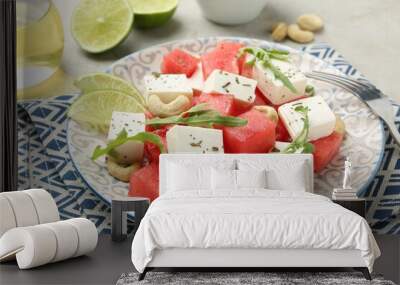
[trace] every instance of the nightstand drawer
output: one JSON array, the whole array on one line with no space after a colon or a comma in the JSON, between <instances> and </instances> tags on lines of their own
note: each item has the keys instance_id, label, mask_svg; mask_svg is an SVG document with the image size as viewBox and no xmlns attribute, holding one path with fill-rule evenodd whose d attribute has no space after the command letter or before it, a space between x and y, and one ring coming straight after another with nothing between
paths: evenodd
<instances>
[{"instance_id":1,"label":"nightstand drawer","mask_svg":"<svg viewBox=\"0 0 400 285\"><path fill-rule=\"evenodd\" d=\"M366 207L366 201L362 199L358 199L360 200L332 200L333 202L338 204L345 208L358 214L363 217L365 217Z\"/></svg>"}]
</instances>

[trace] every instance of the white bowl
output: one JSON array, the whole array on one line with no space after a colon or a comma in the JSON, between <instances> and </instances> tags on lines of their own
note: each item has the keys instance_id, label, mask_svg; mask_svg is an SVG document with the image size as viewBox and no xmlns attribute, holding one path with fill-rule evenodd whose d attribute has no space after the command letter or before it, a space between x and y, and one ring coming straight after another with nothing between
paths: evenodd
<instances>
[{"instance_id":1,"label":"white bowl","mask_svg":"<svg viewBox=\"0 0 400 285\"><path fill-rule=\"evenodd\" d=\"M198 3L205 17L210 20L217 23L227 25L234 25L243 24L251 21L257 17L265 6L267 0L197 0Z\"/></svg>"}]
</instances>

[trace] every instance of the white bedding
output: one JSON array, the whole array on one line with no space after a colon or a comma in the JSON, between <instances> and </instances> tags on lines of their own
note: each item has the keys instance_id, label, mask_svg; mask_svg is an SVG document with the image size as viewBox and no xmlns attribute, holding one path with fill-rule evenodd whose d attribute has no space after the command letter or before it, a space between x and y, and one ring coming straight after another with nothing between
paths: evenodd
<instances>
[{"instance_id":1,"label":"white bedding","mask_svg":"<svg viewBox=\"0 0 400 285\"><path fill-rule=\"evenodd\" d=\"M305 192L258 189L248 189L239 191L224 191L218 192L219 196L215 197L215 193L208 195L204 192L195 191L173 192L164 194L153 202L141 223L134 238L132 246L132 261L136 269L141 273L152 258L155 249L176 248L269 248L280 249L284 248L295 249L355 249L360 250L362 257L370 271L376 258L381 254L367 223L362 217L334 203L325 197Z\"/></svg>"}]
</instances>

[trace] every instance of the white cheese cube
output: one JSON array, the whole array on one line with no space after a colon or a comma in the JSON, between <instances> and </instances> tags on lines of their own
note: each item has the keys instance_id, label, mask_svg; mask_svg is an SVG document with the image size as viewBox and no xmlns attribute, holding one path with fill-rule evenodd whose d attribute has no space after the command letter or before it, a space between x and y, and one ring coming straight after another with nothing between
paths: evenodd
<instances>
[{"instance_id":1,"label":"white cheese cube","mask_svg":"<svg viewBox=\"0 0 400 285\"><path fill-rule=\"evenodd\" d=\"M258 87L263 94L272 104L276 105L280 105L290 101L292 101L301 97L304 96L305 90L307 83L307 79L304 74L299 71L295 66L288 62L273 59L272 64L288 77L291 82L297 91L296 93L293 92L286 87L280 79L276 79L274 75L270 69L264 67L262 63L258 61L255 65L253 69L253 78L258 82Z\"/></svg>"},{"instance_id":2,"label":"white cheese cube","mask_svg":"<svg viewBox=\"0 0 400 285\"><path fill-rule=\"evenodd\" d=\"M124 128L129 136L133 136L140 132L145 132L145 115L141 113L114 112L113 112L108 135L108 140L114 140ZM116 148L115 152L117 156L118 163L131 164L142 160L143 156L144 146L141 142L130 141Z\"/></svg>"},{"instance_id":3,"label":"white cheese cube","mask_svg":"<svg viewBox=\"0 0 400 285\"><path fill-rule=\"evenodd\" d=\"M292 139L295 139L301 132L304 126L303 115L294 109L298 106L303 106L309 108L308 114L310 126L308 136L308 140L311 141L330 135L334 131L336 120L335 115L323 98L320 96L315 96L303 99L302 99L282 105L278 110L278 114L286 127Z\"/></svg>"},{"instance_id":4,"label":"white cheese cube","mask_svg":"<svg viewBox=\"0 0 400 285\"><path fill-rule=\"evenodd\" d=\"M255 99L255 91L257 84L255 80L235 74L227 72L220 70L214 70L209 76L205 82L203 91L206 93L217 93L231 95L236 99L248 103L253 103Z\"/></svg>"},{"instance_id":5,"label":"white cheese cube","mask_svg":"<svg viewBox=\"0 0 400 285\"><path fill-rule=\"evenodd\" d=\"M166 135L167 144L168 148L168 153L224 153L223 144L223 134L222 130L213 129L197 127L185 126L176 125L169 130Z\"/></svg>"},{"instance_id":6,"label":"white cheese cube","mask_svg":"<svg viewBox=\"0 0 400 285\"><path fill-rule=\"evenodd\" d=\"M193 95L193 91L185 74L152 74L144 77L147 99L151 95L157 95L163 103L168 103L174 100L178 95L184 95L191 99Z\"/></svg>"},{"instance_id":7,"label":"white cheese cube","mask_svg":"<svg viewBox=\"0 0 400 285\"><path fill-rule=\"evenodd\" d=\"M200 63L199 62L197 68L190 78L188 78L189 84L193 90L203 91L204 85L204 77L203 75L202 64Z\"/></svg>"}]
</instances>

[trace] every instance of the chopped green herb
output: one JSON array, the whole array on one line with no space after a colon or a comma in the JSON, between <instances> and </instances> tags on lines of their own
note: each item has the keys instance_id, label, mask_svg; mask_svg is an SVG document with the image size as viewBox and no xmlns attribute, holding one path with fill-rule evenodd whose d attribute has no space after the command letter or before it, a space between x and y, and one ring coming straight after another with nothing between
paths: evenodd
<instances>
[{"instance_id":1,"label":"chopped green herb","mask_svg":"<svg viewBox=\"0 0 400 285\"><path fill-rule=\"evenodd\" d=\"M311 85L307 85L305 89L306 96L314 96L315 94L315 90L313 86Z\"/></svg>"}]
</instances>

